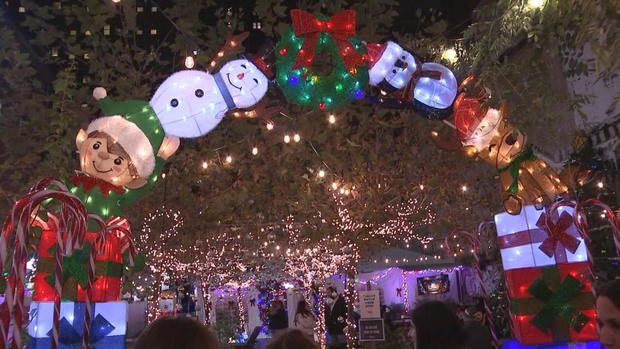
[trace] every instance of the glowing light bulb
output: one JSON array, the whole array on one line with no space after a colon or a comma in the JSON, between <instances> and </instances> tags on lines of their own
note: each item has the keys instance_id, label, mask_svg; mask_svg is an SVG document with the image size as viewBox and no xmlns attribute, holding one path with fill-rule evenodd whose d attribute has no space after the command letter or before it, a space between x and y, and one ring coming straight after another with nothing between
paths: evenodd
<instances>
[{"instance_id":1,"label":"glowing light bulb","mask_svg":"<svg viewBox=\"0 0 620 349\"><path fill-rule=\"evenodd\" d=\"M336 190L338 188L338 184L335 182L333 182L332 185L332 189Z\"/></svg>"},{"instance_id":2,"label":"glowing light bulb","mask_svg":"<svg viewBox=\"0 0 620 349\"><path fill-rule=\"evenodd\" d=\"M330 124L334 124L336 122L336 118L334 114L330 114L328 117L328 121Z\"/></svg>"},{"instance_id":3,"label":"glowing light bulb","mask_svg":"<svg viewBox=\"0 0 620 349\"><path fill-rule=\"evenodd\" d=\"M162 175L162 178L166 178L166 173L162 173L161 177Z\"/></svg>"},{"instance_id":4,"label":"glowing light bulb","mask_svg":"<svg viewBox=\"0 0 620 349\"><path fill-rule=\"evenodd\" d=\"M449 48L443 51L441 58L451 63L456 63L457 59L458 61L458 56L456 50L453 48Z\"/></svg>"},{"instance_id":5,"label":"glowing light bulb","mask_svg":"<svg viewBox=\"0 0 620 349\"><path fill-rule=\"evenodd\" d=\"M253 155L257 155L258 153L258 149L257 147L253 147L252 152Z\"/></svg>"},{"instance_id":6,"label":"glowing light bulb","mask_svg":"<svg viewBox=\"0 0 620 349\"><path fill-rule=\"evenodd\" d=\"M283 139L283 140L285 143L289 143L290 141L290 137L289 135L285 135Z\"/></svg>"},{"instance_id":7,"label":"glowing light bulb","mask_svg":"<svg viewBox=\"0 0 620 349\"><path fill-rule=\"evenodd\" d=\"M273 123L272 123L267 123L266 126L267 130L271 131L272 129L273 131L274 125Z\"/></svg>"},{"instance_id":8,"label":"glowing light bulb","mask_svg":"<svg viewBox=\"0 0 620 349\"><path fill-rule=\"evenodd\" d=\"M318 176L321 178L325 177L325 172L324 170L320 170L318 173Z\"/></svg>"},{"instance_id":9,"label":"glowing light bulb","mask_svg":"<svg viewBox=\"0 0 620 349\"><path fill-rule=\"evenodd\" d=\"M420 187L420 190L424 190L424 185L422 184L418 187Z\"/></svg>"},{"instance_id":10,"label":"glowing light bulb","mask_svg":"<svg viewBox=\"0 0 620 349\"><path fill-rule=\"evenodd\" d=\"M598 189L599 188L603 188L604 187L604 183L601 181L600 180L597 184Z\"/></svg>"},{"instance_id":11,"label":"glowing light bulb","mask_svg":"<svg viewBox=\"0 0 620 349\"><path fill-rule=\"evenodd\" d=\"M225 160L227 164L228 162L229 164L232 163L233 159L232 160L232 156L228 155Z\"/></svg>"},{"instance_id":12,"label":"glowing light bulb","mask_svg":"<svg viewBox=\"0 0 620 349\"><path fill-rule=\"evenodd\" d=\"M118 3L122 0L111 0L115 3Z\"/></svg>"},{"instance_id":13,"label":"glowing light bulb","mask_svg":"<svg viewBox=\"0 0 620 349\"><path fill-rule=\"evenodd\" d=\"M293 138L295 142L300 142L300 138L301 139L299 134L295 134Z\"/></svg>"},{"instance_id":14,"label":"glowing light bulb","mask_svg":"<svg viewBox=\"0 0 620 349\"><path fill-rule=\"evenodd\" d=\"M193 68L195 63L193 57L191 56L187 56L185 60L185 66L189 69Z\"/></svg>"},{"instance_id":15,"label":"glowing light bulb","mask_svg":"<svg viewBox=\"0 0 620 349\"><path fill-rule=\"evenodd\" d=\"M467 191L467 186L465 185L463 185L461 189L464 193L465 192Z\"/></svg>"},{"instance_id":16,"label":"glowing light bulb","mask_svg":"<svg viewBox=\"0 0 620 349\"><path fill-rule=\"evenodd\" d=\"M203 161L202 163L202 167L203 169L207 169L208 168L208 164L207 161Z\"/></svg>"},{"instance_id":17,"label":"glowing light bulb","mask_svg":"<svg viewBox=\"0 0 620 349\"><path fill-rule=\"evenodd\" d=\"M340 188L340 192L339 190L340 194L344 194L345 193L345 189L344 188Z\"/></svg>"},{"instance_id":18,"label":"glowing light bulb","mask_svg":"<svg viewBox=\"0 0 620 349\"><path fill-rule=\"evenodd\" d=\"M545 3L545 0L528 0L528 7L533 9L540 8L544 7Z\"/></svg>"}]
</instances>

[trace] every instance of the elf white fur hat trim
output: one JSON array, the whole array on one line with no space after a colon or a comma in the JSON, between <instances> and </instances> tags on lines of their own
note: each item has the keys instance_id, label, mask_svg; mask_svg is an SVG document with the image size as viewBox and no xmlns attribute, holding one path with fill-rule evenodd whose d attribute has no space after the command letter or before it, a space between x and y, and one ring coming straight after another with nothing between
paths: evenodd
<instances>
[{"instance_id":1,"label":"elf white fur hat trim","mask_svg":"<svg viewBox=\"0 0 620 349\"><path fill-rule=\"evenodd\" d=\"M136 168L140 177L146 178L151 174L155 166L155 155L151 143L145 134L137 125L118 115L103 117L96 119L90 123L87 129L87 133L98 131L104 132L114 139L119 144L120 144L130 157L133 164Z\"/></svg>"}]
</instances>

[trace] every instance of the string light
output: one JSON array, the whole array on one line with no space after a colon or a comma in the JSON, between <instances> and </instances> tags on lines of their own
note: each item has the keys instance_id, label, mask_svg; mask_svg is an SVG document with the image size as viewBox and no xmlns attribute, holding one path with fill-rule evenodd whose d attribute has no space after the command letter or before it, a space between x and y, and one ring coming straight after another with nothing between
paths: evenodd
<instances>
[{"instance_id":1,"label":"string light","mask_svg":"<svg viewBox=\"0 0 620 349\"><path fill-rule=\"evenodd\" d=\"M328 122L331 124L334 124L336 122L336 118L334 114L329 114L328 118Z\"/></svg>"},{"instance_id":2,"label":"string light","mask_svg":"<svg viewBox=\"0 0 620 349\"><path fill-rule=\"evenodd\" d=\"M253 147L252 152L253 155L257 155L258 153L258 149L257 147Z\"/></svg>"},{"instance_id":3,"label":"string light","mask_svg":"<svg viewBox=\"0 0 620 349\"><path fill-rule=\"evenodd\" d=\"M597 187L601 189L604 188L604 183L601 181L600 180L597 184Z\"/></svg>"},{"instance_id":4,"label":"string light","mask_svg":"<svg viewBox=\"0 0 620 349\"><path fill-rule=\"evenodd\" d=\"M293 138L295 142L298 142L296 143L300 142L301 138L299 134L295 134Z\"/></svg>"},{"instance_id":5,"label":"string light","mask_svg":"<svg viewBox=\"0 0 620 349\"><path fill-rule=\"evenodd\" d=\"M186 68L191 69L193 68L195 63L193 57L191 56L187 56L185 59L185 64Z\"/></svg>"},{"instance_id":6,"label":"string light","mask_svg":"<svg viewBox=\"0 0 620 349\"><path fill-rule=\"evenodd\" d=\"M325 177L325 171L323 170L319 170L318 175L318 177L323 178Z\"/></svg>"},{"instance_id":7,"label":"string light","mask_svg":"<svg viewBox=\"0 0 620 349\"><path fill-rule=\"evenodd\" d=\"M203 161L202 163L202 167L203 169L207 169L208 167L208 163L207 161Z\"/></svg>"},{"instance_id":8,"label":"string light","mask_svg":"<svg viewBox=\"0 0 620 349\"><path fill-rule=\"evenodd\" d=\"M534 9L538 9L544 7L545 3L545 0L528 0L528 4L527 2L528 7Z\"/></svg>"},{"instance_id":9,"label":"string light","mask_svg":"<svg viewBox=\"0 0 620 349\"><path fill-rule=\"evenodd\" d=\"M468 186L464 185L461 187L462 192L466 192L468 188L466 187Z\"/></svg>"},{"instance_id":10,"label":"string light","mask_svg":"<svg viewBox=\"0 0 620 349\"><path fill-rule=\"evenodd\" d=\"M287 135L285 135L283 139L285 143L289 143L290 141L290 137L287 133Z\"/></svg>"},{"instance_id":11,"label":"string light","mask_svg":"<svg viewBox=\"0 0 620 349\"><path fill-rule=\"evenodd\" d=\"M274 123L270 122L269 121L266 125L266 129L269 131L273 130L274 127Z\"/></svg>"},{"instance_id":12,"label":"string light","mask_svg":"<svg viewBox=\"0 0 620 349\"><path fill-rule=\"evenodd\" d=\"M225 158L225 162L229 164L232 163L233 159L231 155L229 155Z\"/></svg>"},{"instance_id":13,"label":"string light","mask_svg":"<svg viewBox=\"0 0 620 349\"><path fill-rule=\"evenodd\" d=\"M448 62L453 64L457 62L458 58L458 56L456 50L453 48L449 48L445 50L444 50L441 57Z\"/></svg>"}]
</instances>

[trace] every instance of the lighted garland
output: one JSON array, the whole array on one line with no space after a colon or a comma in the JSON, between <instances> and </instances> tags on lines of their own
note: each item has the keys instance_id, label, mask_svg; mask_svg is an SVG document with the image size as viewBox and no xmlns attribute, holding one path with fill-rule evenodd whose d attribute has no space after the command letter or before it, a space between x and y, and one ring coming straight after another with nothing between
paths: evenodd
<instances>
[{"instance_id":1,"label":"lighted garland","mask_svg":"<svg viewBox=\"0 0 620 349\"><path fill-rule=\"evenodd\" d=\"M291 14L294 28L284 34L276 47L276 58L277 80L286 98L290 101L318 110L328 110L348 104L352 101L364 97L364 90L368 84L368 69L362 59L366 52L366 48L357 37L353 36L355 29L355 11L343 11L335 15L329 20L315 18L305 11L293 10ZM335 66L328 76L319 76L312 69L312 62L316 55L325 51L330 52L335 62ZM316 41L316 52L314 45Z\"/></svg>"}]
</instances>

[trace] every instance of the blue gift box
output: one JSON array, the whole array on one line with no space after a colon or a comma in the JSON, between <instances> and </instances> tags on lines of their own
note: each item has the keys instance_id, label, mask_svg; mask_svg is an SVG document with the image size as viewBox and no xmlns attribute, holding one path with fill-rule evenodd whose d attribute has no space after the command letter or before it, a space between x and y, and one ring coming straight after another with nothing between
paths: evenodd
<instances>
[{"instance_id":1,"label":"blue gift box","mask_svg":"<svg viewBox=\"0 0 620 349\"><path fill-rule=\"evenodd\" d=\"M125 341L127 313L127 307L125 302L107 302L103 303L93 303L93 310L90 328L90 338L91 348L120 349L125 349ZM85 303L79 302L62 302L59 326L60 334L60 349L81 348L85 310ZM31 349L51 348L51 334L53 314L53 302L33 302L30 307L30 322L28 326L29 339L26 348Z\"/></svg>"},{"instance_id":2,"label":"blue gift box","mask_svg":"<svg viewBox=\"0 0 620 349\"><path fill-rule=\"evenodd\" d=\"M601 349L602 347L599 341L592 341L580 343L553 343L530 345L526 345L522 344L516 340L512 339L502 341L502 349Z\"/></svg>"}]
</instances>

